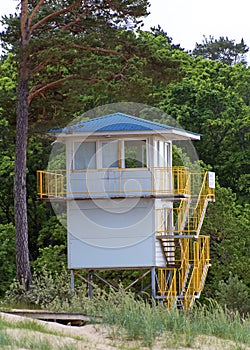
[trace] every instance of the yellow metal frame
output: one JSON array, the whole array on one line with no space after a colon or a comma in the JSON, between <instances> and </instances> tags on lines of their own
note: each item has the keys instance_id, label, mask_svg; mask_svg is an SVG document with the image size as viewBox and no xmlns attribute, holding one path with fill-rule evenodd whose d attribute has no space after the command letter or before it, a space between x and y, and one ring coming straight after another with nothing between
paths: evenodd
<instances>
[{"instance_id":1,"label":"yellow metal frame","mask_svg":"<svg viewBox=\"0 0 250 350\"><path fill-rule=\"evenodd\" d=\"M204 287L204 284L210 262L209 236L199 236L198 240L193 243L193 269L191 275L184 297L183 302L185 310L189 310L192 306L194 302L196 297L200 294Z\"/></svg>"},{"instance_id":2,"label":"yellow metal frame","mask_svg":"<svg viewBox=\"0 0 250 350\"><path fill-rule=\"evenodd\" d=\"M182 305L183 309L188 310L191 308L195 300L200 294L203 289L209 266L210 266L210 254L209 237L205 236L199 235L205 214L208 202L215 200L215 189L209 187L208 177L208 173L191 173L187 182L190 190L190 196L181 200L178 208L165 208L156 210L156 234L159 239L166 242L171 239L175 241L175 261L170 261L175 267L176 281L172 281L172 285L177 290L171 290L171 296L167 296L166 303L167 307L178 306ZM166 287L167 276L165 276L165 281L162 277L162 271L159 280L159 288L158 292L160 296L164 296L163 292ZM175 223L174 227L166 227L166 218L171 216ZM175 303L172 302L173 295L176 295ZM166 253L166 261L168 261L168 250ZM192 204L195 199L195 205Z\"/></svg>"},{"instance_id":3,"label":"yellow metal frame","mask_svg":"<svg viewBox=\"0 0 250 350\"><path fill-rule=\"evenodd\" d=\"M176 233L174 234L193 235L198 237L199 233L203 220L208 202L215 200L215 188L209 188L208 181L208 172L205 173L190 173L190 176L187 181L187 186L190 190L190 196L181 200L179 207L175 208L165 208L156 210L156 234L159 236ZM170 228L166 228L164 225L165 218L166 216L166 212L170 213L175 221L174 227ZM195 207L190 207L192 198L196 200L196 203ZM197 195L197 183L201 183L200 190ZM199 179L203 178L202 181Z\"/></svg>"},{"instance_id":4,"label":"yellow metal frame","mask_svg":"<svg viewBox=\"0 0 250 350\"><path fill-rule=\"evenodd\" d=\"M185 167L154 167L152 168L119 168L97 169L75 170L70 171L66 170L41 170L37 171L37 190L39 198L66 198L69 196L74 198L74 195L82 195L91 197L91 195L107 196L109 192L118 195L120 194L124 196L124 192L131 195L139 191L133 188L133 182L130 186L130 180L134 180L136 174L136 179L138 179L138 183L145 181L148 185L150 183L147 188L140 188L140 193L147 195L162 195L166 194L181 195L188 195L190 192L190 177L188 169ZM115 191L112 186L109 188L105 188L105 193L100 185L104 175L108 177L108 174L115 174L120 179L116 186ZM68 190L67 182L71 174L74 174L76 178L75 181L77 190L73 192ZM83 177L87 178L90 190L84 189L82 185ZM126 187L124 190L124 181L121 180L123 175L126 175ZM148 170L150 176L145 180L145 173L146 175Z\"/></svg>"},{"instance_id":5,"label":"yellow metal frame","mask_svg":"<svg viewBox=\"0 0 250 350\"><path fill-rule=\"evenodd\" d=\"M210 265L210 260L209 237L200 235L198 239L188 238L184 238L180 240L180 259L175 259L175 266L180 266L175 268L167 267L158 269L158 295L163 298L168 308L176 306L177 299L180 298L181 301L185 310L189 310L192 306L195 300L203 290L208 268ZM171 283L168 285L169 275L172 271Z\"/></svg>"},{"instance_id":6,"label":"yellow metal frame","mask_svg":"<svg viewBox=\"0 0 250 350\"><path fill-rule=\"evenodd\" d=\"M177 293L177 289L176 278L177 270L174 268L159 268L158 271L158 292L161 296L165 298L164 300L168 308L169 309L173 307L174 307L176 301ZM169 275L170 273L171 275L171 281L167 282Z\"/></svg>"}]
</instances>

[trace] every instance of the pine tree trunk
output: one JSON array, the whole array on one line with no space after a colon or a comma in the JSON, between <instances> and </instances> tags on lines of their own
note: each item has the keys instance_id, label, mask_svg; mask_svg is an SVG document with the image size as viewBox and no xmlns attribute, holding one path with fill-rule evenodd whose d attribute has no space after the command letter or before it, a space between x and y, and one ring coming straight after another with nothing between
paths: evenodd
<instances>
[{"instance_id":1,"label":"pine tree trunk","mask_svg":"<svg viewBox=\"0 0 250 350\"><path fill-rule=\"evenodd\" d=\"M28 80L25 73L25 62L22 63L20 71L20 78L18 88L17 116L16 133L15 169L14 172L14 202L15 216L16 238L16 261L17 277L20 282L25 281L26 290L28 290L31 283L31 273L29 259L28 236L27 202L26 175L26 168L28 133Z\"/></svg>"}]
</instances>

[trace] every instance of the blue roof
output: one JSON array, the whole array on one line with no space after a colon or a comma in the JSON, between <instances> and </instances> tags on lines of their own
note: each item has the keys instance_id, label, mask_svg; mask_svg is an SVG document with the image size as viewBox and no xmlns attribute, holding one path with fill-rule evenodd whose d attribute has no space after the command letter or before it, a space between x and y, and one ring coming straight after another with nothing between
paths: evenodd
<instances>
[{"instance_id":1,"label":"blue roof","mask_svg":"<svg viewBox=\"0 0 250 350\"><path fill-rule=\"evenodd\" d=\"M159 130L160 131L172 129L184 130L158 123L147 120L129 115L121 113L115 113L100 117L82 121L76 123L76 124L53 130L50 130L50 132L59 133L69 133L76 132L74 133L83 132L99 132L122 131L155 131Z\"/></svg>"}]
</instances>

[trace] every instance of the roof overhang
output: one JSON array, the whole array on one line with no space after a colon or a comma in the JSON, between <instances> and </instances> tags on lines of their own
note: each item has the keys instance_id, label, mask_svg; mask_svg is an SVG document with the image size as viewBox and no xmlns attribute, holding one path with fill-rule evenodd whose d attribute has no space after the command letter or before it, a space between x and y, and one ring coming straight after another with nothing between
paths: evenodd
<instances>
[{"instance_id":1,"label":"roof overhang","mask_svg":"<svg viewBox=\"0 0 250 350\"><path fill-rule=\"evenodd\" d=\"M49 134L55 136L58 140L62 140L70 138L82 138L84 139L89 138L93 139L98 138L121 138L134 137L155 136L155 137L169 140L173 141L176 140L192 140L190 141L200 140L200 134L189 132L185 130L172 128L173 129L159 130L147 130L137 131L139 130L131 131L108 131L102 132L104 131L86 132L73 132L59 133L55 132Z\"/></svg>"}]
</instances>

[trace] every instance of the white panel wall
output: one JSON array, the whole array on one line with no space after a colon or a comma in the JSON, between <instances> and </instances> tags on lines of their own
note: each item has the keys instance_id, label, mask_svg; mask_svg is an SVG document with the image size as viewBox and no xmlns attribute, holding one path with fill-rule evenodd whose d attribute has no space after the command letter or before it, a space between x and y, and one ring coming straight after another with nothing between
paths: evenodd
<instances>
[{"instance_id":1,"label":"white panel wall","mask_svg":"<svg viewBox=\"0 0 250 350\"><path fill-rule=\"evenodd\" d=\"M69 268L121 268L144 267L155 266L156 253L155 248L155 212L153 199L127 198L112 200L107 199L88 201L90 200L68 201L68 246Z\"/></svg>"}]
</instances>

